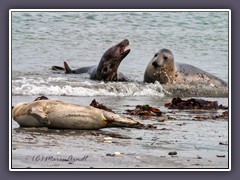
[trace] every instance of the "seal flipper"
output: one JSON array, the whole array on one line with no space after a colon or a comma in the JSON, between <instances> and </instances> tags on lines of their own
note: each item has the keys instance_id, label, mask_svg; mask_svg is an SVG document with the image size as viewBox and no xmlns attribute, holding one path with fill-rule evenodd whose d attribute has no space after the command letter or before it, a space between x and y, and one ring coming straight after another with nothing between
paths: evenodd
<instances>
[{"instance_id":1,"label":"seal flipper","mask_svg":"<svg viewBox=\"0 0 240 180\"><path fill-rule=\"evenodd\" d=\"M103 121L105 122L107 128L108 127L134 127L141 126L142 124L138 122L131 119L122 117L118 115L107 111L103 111L103 115L104 119Z\"/></svg>"},{"instance_id":2,"label":"seal flipper","mask_svg":"<svg viewBox=\"0 0 240 180\"><path fill-rule=\"evenodd\" d=\"M52 70L59 71L57 70L64 71L65 71L65 74L75 73L75 72L73 69L72 71L68 64L64 61L64 67L56 66L52 66Z\"/></svg>"},{"instance_id":3,"label":"seal flipper","mask_svg":"<svg viewBox=\"0 0 240 180\"><path fill-rule=\"evenodd\" d=\"M65 74L75 74L90 73L91 75L92 71L94 71L96 68L95 64L94 66L92 66L84 67L73 70L70 68L68 64L64 61L64 66Z\"/></svg>"},{"instance_id":4,"label":"seal flipper","mask_svg":"<svg viewBox=\"0 0 240 180\"><path fill-rule=\"evenodd\" d=\"M64 68L62 67L56 66L52 66L52 70L58 71L56 70L62 70L63 72Z\"/></svg>"},{"instance_id":5,"label":"seal flipper","mask_svg":"<svg viewBox=\"0 0 240 180\"><path fill-rule=\"evenodd\" d=\"M47 118L47 114L43 111L43 108L36 107L32 107L30 111L30 115L31 114L42 124L50 124L50 122Z\"/></svg>"},{"instance_id":6,"label":"seal flipper","mask_svg":"<svg viewBox=\"0 0 240 180\"><path fill-rule=\"evenodd\" d=\"M68 64L64 61L64 66L65 74L74 73L74 71L72 71Z\"/></svg>"}]
</instances>

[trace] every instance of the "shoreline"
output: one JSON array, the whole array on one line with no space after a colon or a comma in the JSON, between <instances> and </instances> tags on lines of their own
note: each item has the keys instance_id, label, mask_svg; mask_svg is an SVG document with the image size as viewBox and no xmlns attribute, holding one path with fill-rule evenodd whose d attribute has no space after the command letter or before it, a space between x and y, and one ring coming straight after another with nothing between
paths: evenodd
<instances>
[{"instance_id":1,"label":"shoreline","mask_svg":"<svg viewBox=\"0 0 240 180\"><path fill-rule=\"evenodd\" d=\"M206 169L225 169L229 168L228 139L228 119L222 119L192 120L192 117L198 114L207 115L217 113L217 111L177 111L172 112L163 107L165 99L161 102L154 98L138 98L134 97L124 98L118 102L119 106L114 106L117 98L109 98L104 101L104 97L96 97L102 103L111 108L115 108L116 112L122 114L125 109L130 109L137 104L146 104L147 101L153 106L158 107L169 115L168 118L165 117L142 119L137 116L131 116L133 119L145 124L152 124L158 127L154 129L114 128L106 128L98 130L67 130L40 128L20 128L18 124L12 120L12 168L17 170L17 168L81 168L85 168L89 169L94 168L130 168L139 169L143 168L172 169ZM59 97L59 99L85 105L89 105L89 100L95 97L81 97L77 98L71 97ZM13 96L13 103L32 100L32 96ZM228 98L212 98L219 100L219 104L228 105ZM73 161L66 160L71 157L79 160ZM177 155L170 155L173 151ZM55 97L48 97L54 100Z\"/></svg>"}]
</instances>

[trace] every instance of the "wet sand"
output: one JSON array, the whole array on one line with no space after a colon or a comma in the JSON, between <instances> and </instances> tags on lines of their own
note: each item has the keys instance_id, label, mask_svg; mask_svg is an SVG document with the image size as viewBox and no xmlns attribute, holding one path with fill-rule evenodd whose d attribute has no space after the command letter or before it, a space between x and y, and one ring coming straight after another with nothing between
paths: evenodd
<instances>
[{"instance_id":1,"label":"wet sand","mask_svg":"<svg viewBox=\"0 0 240 180\"><path fill-rule=\"evenodd\" d=\"M222 113L222 110L192 110L188 111L170 110L163 106L167 102L172 98L163 99L140 97L126 97L122 98L112 97L62 97L48 97L52 99L59 99L74 103L85 105L89 105L93 98L111 108L121 115L130 116L125 114L125 109L132 109L139 104L148 104L161 109L165 114L161 117L141 118L138 116L131 116L133 119L145 124L151 124L156 126L156 129L113 128L107 128L99 130L64 130L41 128L20 128L18 124L12 120L12 168L16 169L21 168L102 168L159 168L163 169L167 168L176 169L181 168L188 169L193 168L202 169L206 168L213 169L229 169L228 156L229 149L228 144L228 118L222 118L212 119L211 117ZM25 96L14 96L12 100L14 106L17 102L30 101L37 97ZM228 104L227 98L212 98L227 106ZM208 117L197 121L196 116Z\"/></svg>"}]
</instances>

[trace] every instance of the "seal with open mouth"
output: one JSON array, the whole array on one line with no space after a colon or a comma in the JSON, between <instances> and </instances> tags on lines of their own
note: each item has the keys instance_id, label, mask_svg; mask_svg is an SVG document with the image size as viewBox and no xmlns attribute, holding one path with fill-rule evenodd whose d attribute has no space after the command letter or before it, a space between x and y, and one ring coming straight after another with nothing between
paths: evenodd
<instances>
[{"instance_id":1,"label":"seal with open mouth","mask_svg":"<svg viewBox=\"0 0 240 180\"><path fill-rule=\"evenodd\" d=\"M75 74L86 73L90 74L90 78L94 80L115 81L127 81L128 79L122 73L118 71L118 68L122 60L129 54L130 50L128 46L129 46L129 40L126 39L108 49L103 55L98 65L93 66L83 67L78 69L72 70L66 62L64 62L64 68L56 66L51 67L54 70L64 70L66 74L73 73Z\"/></svg>"}]
</instances>

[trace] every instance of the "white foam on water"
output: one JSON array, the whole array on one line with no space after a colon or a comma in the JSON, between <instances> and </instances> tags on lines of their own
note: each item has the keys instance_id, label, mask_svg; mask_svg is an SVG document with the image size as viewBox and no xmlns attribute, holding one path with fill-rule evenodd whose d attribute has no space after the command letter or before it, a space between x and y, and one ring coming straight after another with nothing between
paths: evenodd
<instances>
[{"instance_id":1,"label":"white foam on water","mask_svg":"<svg viewBox=\"0 0 240 180\"><path fill-rule=\"evenodd\" d=\"M15 86L12 87L12 94L15 95L51 95L55 96L59 95L70 96L160 96L160 97L164 96L163 90L161 85L159 84L147 84L132 82L126 83L118 82L102 83L104 82L97 83L93 83L86 82L82 83L78 83L79 86L64 85L63 86L59 85L50 85L40 84L42 85L29 83L24 84L19 87Z\"/></svg>"},{"instance_id":2,"label":"white foam on water","mask_svg":"<svg viewBox=\"0 0 240 180\"><path fill-rule=\"evenodd\" d=\"M162 85L158 82L153 83L131 82L109 82L86 80L75 79L74 75L73 77L54 77L38 77L30 78L20 77L17 79L12 81L12 95L39 95L66 96L126 96L156 96L160 97L167 96L173 96L186 97L190 96L195 97L228 97L228 87L221 87L213 86L210 84L176 84Z\"/></svg>"}]
</instances>

